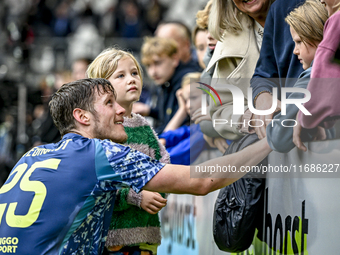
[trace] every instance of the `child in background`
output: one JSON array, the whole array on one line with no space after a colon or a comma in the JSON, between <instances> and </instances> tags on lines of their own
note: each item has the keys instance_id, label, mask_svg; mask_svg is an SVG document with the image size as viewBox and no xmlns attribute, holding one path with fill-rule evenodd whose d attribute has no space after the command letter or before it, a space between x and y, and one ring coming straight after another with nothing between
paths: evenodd
<instances>
[{"instance_id":1,"label":"child in background","mask_svg":"<svg viewBox=\"0 0 340 255\"><path fill-rule=\"evenodd\" d=\"M142 77L141 68L136 59L130 53L113 48L110 48L105 50L92 62L87 71L89 78L104 78L109 80L117 93L117 102L126 110L123 124L128 137L126 145L164 163L170 163L169 155L160 143L156 134L145 118L137 114L132 113L132 106L134 102L138 101L142 90ZM143 191L138 194L129 188L118 189L114 210L106 243L106 247L115 254L119 255L134 254L151 255L157 253L157 248L161 241L160 224L159 218L157 212L166 205L166 201L159 193L155 192Z\"/></svg>"},{"instance_id":2,"label":"child in background","mask_svg":"<svg viewBox=\"0 0 340 255\"><path fill-rule=\"evenodd\" d=\"M150 107L139 102L134 105L133 112L139 113L145 116L150 116L155 119L155 123L154 127L157 133L161 134L168 123L175 114L178 108L178 102L176 96L176 92L181 86L181 82L184 75L190 72L195 72L196 70L193 65L185 65L179 61L177 43L173 39L169 39L157 37L146 37L141 49L141 60L146 69L149 76L157 86L157 96L158 94L157 105L154 107Z\"/></svg>"},{"instance_id":3,"label":"child in background","mask_svg":"<svg viewBox=\"0 0 340 255\"><path fill-rule=\"evenodd\" d=\"M208 66L210 60L214 52L217 42L217 40L213 38L211 34L208 29L209 17L212 4L212 0L210 0L206 5L204 9L203 10L199 10L196 15L196 23L198 28L207 31L206 36L206 42L207 46L205 50L205 54L203 58L203 63L205 69ZM205 70L204 69L201 75L201 79L208 79L203 81L204 82L208 84L210 84L211 78L213 74L214 70L213 66L209 71ZM196 40L197 39L193 40L195 42L195 46L197 47Z\"/></svg>"},{"instance_id":4,"label":"child in background","mask_svg":"<svg viewBox=\"0 0 340 255\"><path fill-rule=\"evenodd\" d=\"M292 38L295 43L295 47L293 52L299 59L305 71L302 72L294 86L294 88L301 88L306 89L308 82L309 82L312 69L312 64L317 47L323 38L323 28L328 16L325 8L318 0L307 0L304 4L295 9L287 16L285 20L289 25ZM271 124L267 126L266 130L268 143L273 150L284 153L288 152L295 147L292 138L294 121L285 121L285 126L282 125L281 122L288 119L295 119L299 109L295 104L288 104L286 107L287 114L285 115L277 114ZM304 133L303 140L313 140L316 132L316 130L314 129ZM299 99L304 98L304 94L302 93L295 92L289 95L288 99ZM323 137L317 137L321 139Z\"/></svg>"},{"instance_id":5,"label":"child in background","mask_svg":"<svg viewBox=\"0 0 340 255\"><path fill-rule=\"evenodd\" d=\"M207 38L208 30L203 28L201 28L196 25L193 30L192 33L192 40L196 49L197 56L198 60L198 62L201 68L206 68L206 65L203 60L204 60L204 56L205 56L208 44L207 43Z\"/></svg>"},{"instance_id":6,"label":"child in background","mask_svg":"<svg viewBox=\"0 0 340 255\"><path fill-rule=\"evenodd\" d=\"M181 124L186 117L201 107L202 90L198 88L201 86L196 82L199 82L201 73L197 72L195 73L189 73L183 77L182 84L182 88L176 92L179 103L179 108L175 115L168 124L165 129L163 134L160 135L160 140L166 147L170 155L171 160L173 164L181 164L188 165L193 163L198 158L202 151L211 148L205 140L198 124L194 124L181 126ZM224 138L223 153L228 147L228 146Z\"/></svg>"}]
</instances>

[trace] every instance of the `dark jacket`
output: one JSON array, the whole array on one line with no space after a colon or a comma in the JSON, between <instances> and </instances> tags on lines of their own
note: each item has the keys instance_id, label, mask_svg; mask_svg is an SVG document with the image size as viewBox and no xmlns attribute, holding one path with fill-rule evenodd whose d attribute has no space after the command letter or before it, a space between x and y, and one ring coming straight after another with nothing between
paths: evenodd
<instances>
[{"instance_id":1,"label":"dark jacket","mask_svg":"<svg viewBox=\"0 0 340 255\"><path fill-rule=\"evenodd\" d=\"M253 100L262 91L267 91L272 92L273 87L278 87L278 98L281 98L280 87L293 87L296 81L296 79L303 71L302 67L297 57L293 53L294 43L291 37L289 25L284 20L287 15L304 0L276 0L272 5L268 13L265 24L263 40L259 59L257 63L255 71L251 81L251 86L253 89ZM283 78L296 78L294 79L285 79Z\"/></svg>"},{"instance_id":2,"label":"dark jacket","mask_svg":"<svg viewBox=\"0 0 340 255\"><path fill-rule=\"evenodd\" d=\"M157 91L158 96L157 103L156 107L150 110L150 116L156 119L154 127L156 133L161 134L168 123L174 115L178 109L178 102L176 96L176 92L181 86L182 79L185 74L192 72L199 72L201 71L200 67L195 64L190 62L186 64L180 63L175 70L174 74L170 80L159 87Z\"/></svg>"}]
</instances>

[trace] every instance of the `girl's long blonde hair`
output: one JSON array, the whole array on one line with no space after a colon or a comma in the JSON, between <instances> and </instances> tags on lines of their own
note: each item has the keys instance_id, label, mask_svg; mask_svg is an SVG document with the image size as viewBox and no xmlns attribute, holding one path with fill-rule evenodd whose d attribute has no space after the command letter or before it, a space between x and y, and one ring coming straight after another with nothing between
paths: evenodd
<instances>
[{"instance_id":1,"label":"girl's long blonde hair","mask_svg":"<svg viewBox=\"0 0 340 255\"><path fill-rule=\"evenodd\" d=\"M137 68L138 75L139 75L141 80L141 84L143 84L142 69L140 65L134 56L130 53L126 51L118 49L119 48L108 48L101 52L89 66L86 72L88 77L91 78L102 78L109 79L116 70L118 66L118 61L123 58L126 57L130 57L134 62Z\"/></svg>"}]
</instances>

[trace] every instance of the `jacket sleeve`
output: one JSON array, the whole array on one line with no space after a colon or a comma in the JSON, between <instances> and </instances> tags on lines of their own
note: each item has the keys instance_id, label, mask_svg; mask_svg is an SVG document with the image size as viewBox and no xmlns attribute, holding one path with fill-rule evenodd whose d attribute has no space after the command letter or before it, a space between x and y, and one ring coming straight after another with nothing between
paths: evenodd
<instances>
[{"instance_id":1,"label":"jacket sleeve","mask_svg":"<svg viewBox=\"0 0 340 255\"><path fill-rule=\"evenodd\" d=\"M161 134L158 138L162 138L166 140L166 147L171 147L176 145L184 139L190 136L190 126L181 126L175 130L171 130Z\"/></svg>"},{"instance_id":2,"label":"jacket sleeve","mask_svg":"<svg viewBox=\"0 0 340 255\"><path fill-rule=\"evenodd\" d=\"M303 71L302 67L297 57L293 54L294 44L290 34L290 29L288 24L284 20L288 13L305 0L292 0L288 1L284 0L276 0L271 6L266 19L263 40L260 55L251 83L253 90L252 99L254 100L257 95L263 91L267 91L271 93L273 88L278 88L278 98L281 99L280 90L281 87L293 87L296 81L296 79Z\"/></svg>"},{"instance_id":3,"label":"jacket sleeve","mask_svg":"<svg viewBox=\"0 0 340 255\"><path fill-rule=\"evenodd\" d=\"M213 121L213 127L217 132L221 136L226 139L235 140L243 136L243 134L239 132L238 124L235 125L234 123L238 123L241 115L233 114L233 95L229 88L225 87L226 83L237 87L243 91L243 95L247 95L247 90L249 87L249 79L245 78L237 78L239 77L231 78L225 77L225 73L230 73L231 70L235 71L237 69L242 68L244 63L244 59L240 57L227 57L219 60L217 64L218 68L216 68L213 77L215 77L213 86L222 101L222 106L218 101L216 105L213 98L209 97L209 109L211 117ZM245 100L245 109L247 109L247 100Z\"/></svg>"},{"instance_id":4,"label":"jacket sleeve","mask_svg":"<svg viewBox=\"0 0 340 255\"><path fill-rule=\"evenodd\" d=\"M279 77L277 67L276 60L273 47L274 39L274 22L272 14L272 7L267 15L264 32L262 44L260 54L255 70L253 77L251 80L251 86L253 90L252 98L254 102L255 96L263 91L267 91L272 93L272 87L279 87L279 83L276 83L274 79L270 80L269 78L275 78Z\"/></svg>"},{"instance_id":5,"label":"jacket sleeve","mask_svg":"<svg viewBox=\"0 0 340 255\"><path fill-rule=\"evenodd\" d=\"M242 115L239 115L233 114L233 102L231 101L227 103L223 103L223 105L217 108L214 112L212 116L213 122L213 126L215 129L223 138L231 140L235 140L244 136L244 134L240 132L239 126ZM244 108L247 109L247 107L245 104Z\"/></svg>"},{"instance_id":6,"label":"jacket sleeve","mask_svg":"<svg viewBox=\"0 0 340 255\"><path fill-rule=\"evenodd\" d=\"M216 138L221 137L217 132L213 126L213 122L210 120L204 120L199 123L202 133L210 137Z\"/></svg>"},{"instance_id":7,"label":"jacket sleeve","mask_svg":"<svg viewBox=\"0 0 340 255\"><path fill-rule=\"evenodd\" d=\"M293 137L293 127L295 123L296 116L299 110L299 108L294 104L286 104L286 115L282 115L281 113L278 113L267 127L266 131L268 143L273 150L283 153L287 153L288 152L295 147L292 137ZM298 80L294 87L299 88L306 88L308 83L310 79L310 69L306 74L302 74ZM300 99L305 97L304 93L294 92L289 95L288 99ZM304 130L302 140L304 141L311 140L313 137L308 130Z\"/></svg>"}]
</instances>

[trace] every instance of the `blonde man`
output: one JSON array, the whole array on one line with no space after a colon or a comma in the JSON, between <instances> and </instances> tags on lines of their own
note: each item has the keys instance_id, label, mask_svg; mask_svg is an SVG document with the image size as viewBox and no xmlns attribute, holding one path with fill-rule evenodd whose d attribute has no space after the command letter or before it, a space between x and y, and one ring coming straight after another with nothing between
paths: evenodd
<instances>
[{"instance_id":1,"label":"blonde man","mask_svg":"<svg viewBox=\"0 0 340 255\"><path fill-rule=\"evenodd\" d=\"M157 37L146 37L141 49L141 57L142 63L145 67L148 75L158 87L157 89L157 102L156 107L151 108L151 107L145 104L139 103L134 104L133 112L152 117L156 120L154 127L156 132L159 134L163 132L164 128L177 111L178 107L178 102L176 96L176 92L181 86L182 77L189 72L195 72L195 67L184 65L179 60L177 44L174 40Z\"/></svg>"}]
</instances>

